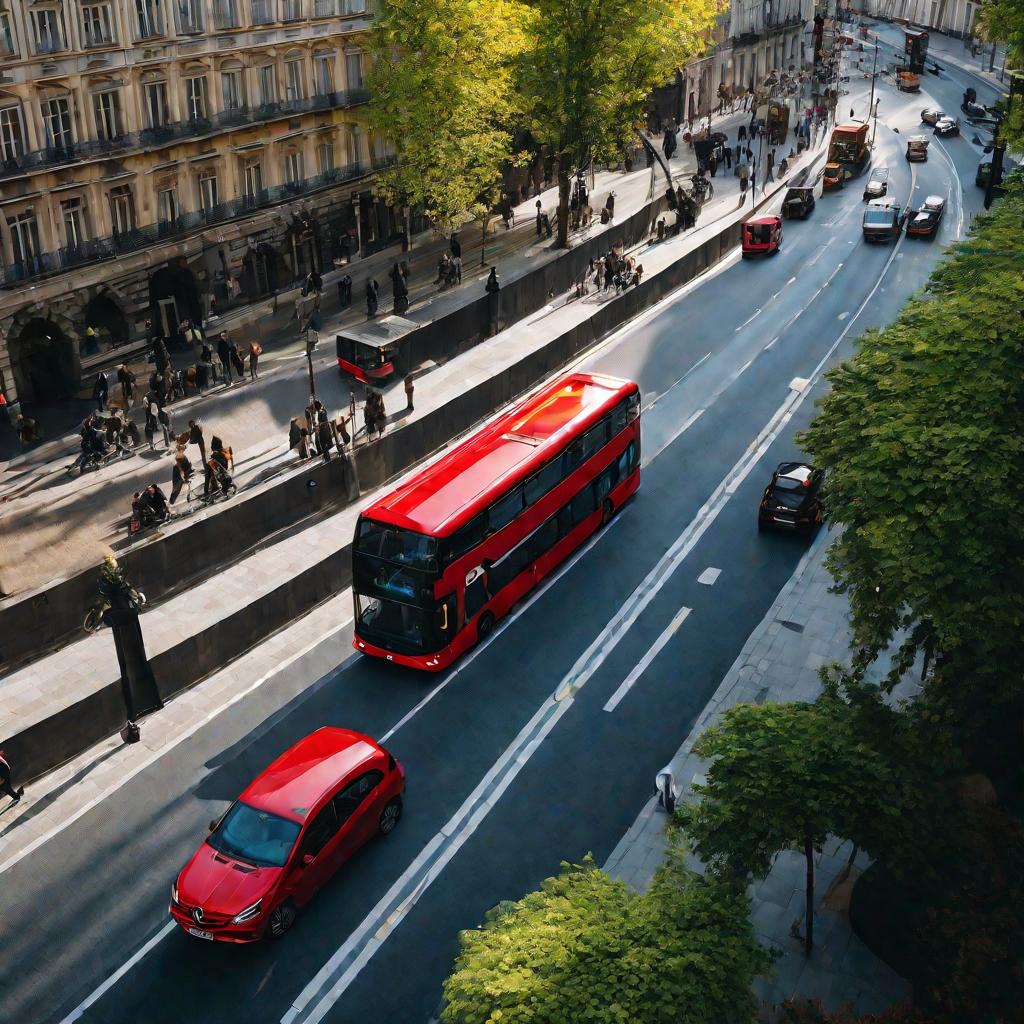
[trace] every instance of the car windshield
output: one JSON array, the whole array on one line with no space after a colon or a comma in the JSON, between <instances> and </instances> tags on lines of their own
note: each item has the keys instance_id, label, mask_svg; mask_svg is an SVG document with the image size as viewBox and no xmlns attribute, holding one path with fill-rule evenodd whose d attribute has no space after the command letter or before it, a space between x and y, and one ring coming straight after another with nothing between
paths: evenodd
<instances>
[{"instance_id":1,"label":"car windshield","mask_svg":"<svg viewBox=\"0 0 1024 1024\"><path fill-rule=\"evenodd\" d=\"M881 209L869 210L865 212L864 219L864 224L871 225L891 225L893 221L893 214L891 210L886 207Z\"/></svg>"},{"instance_id":2,"label":"car windshield","mask_svg":"<svg viewBox=\"0 0 1024 1024\"><path fill-rule=\"evenodd\" d=\"M227 856L259 866L282 867L286 862L300 831L300 824L240 802L236 802L207 840L210 846Z\"/></svg>"},{"instance_id":3,"label":"car windshield","mask_svg":"<svg viewBox=\"0 0 1024 1024\"><path fill-rule=\"evenodd\" d=\"M802 481L787 477L781 476L776 479L775 489L785 491L800 491L804 490L804 485Z\"/></svg>"},{"instance_id":4,"label":"car windshield","mask_svg":"<svg viewBox=\"0 0 1024 1024\"><path fill-rule=\"evenodd\" d=\"M436 538L370 520L362 519L359 524L356 542L356 553L372 555L396 563L428 571L436 571Z\"/></svg>"}]
</instances>

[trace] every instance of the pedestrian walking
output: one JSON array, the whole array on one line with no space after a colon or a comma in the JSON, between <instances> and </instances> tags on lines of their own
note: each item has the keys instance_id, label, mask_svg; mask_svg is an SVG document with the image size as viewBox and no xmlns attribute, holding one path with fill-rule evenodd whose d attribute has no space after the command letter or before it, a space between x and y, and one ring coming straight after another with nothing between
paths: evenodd
<instances>
[{"instance_id":1,"label":"pedestrian walking","mask_svg":"<svg viewBox=\"0 0 1024 1024\"><path fill-rule=\"evenodd\" d=\"M300 461L306 460L309 456L308 435L308 431L304 419L296 417L290 421L289 432L289 450L293 450L297 451Z\"/></svg>"},{"instance_id":2,"label":"pedestrian walking","mask_svg":"<svg viewBox=\"0 0 1024 1024\"><path fill-rule=\"evenodd\" d=\"M144 402L144 433L151 450L155 452L155 437L160 428L159 419L160 408L154 392L150 391L146 396Z\"/></svg>"},{"instance_id":3,"label":"pedestrian walking","mask_svg":"<svg viewBox=\"0 0 1024 1024\"><path fill-rule=\"evenodd\" d=\"M262 347L256 340L252 340L249 344L248 356L249 362L249 371L250 379L254 380L258 379L258 364L259 358L262 353Z\"/></svg>"},{"instance_id":4,"label":"pedestrian walking","mask_svg":"<svg viewBox=\"0 0 1024 1024\"><path fill-rule=\"evenodd\" d=\"M128 368L127 364L123 364L118 368L117 377L121 389L123 405L126 410L130 410L134 403L135 374Z\"/></svg>"},{"instance_id":5,"label":"pedestrian walking","mask_svg":"<svg viewBox=\"0 0 1024 1024\"><path fill-rule=\"evenodd\" d=\"M345 448L351 441L351 436L346 425L347 421L344 413L339 413L337 420L332 426L332 430L334 438L339 454L344 454Z\"/></svg>"},{"instance_id":6,"label":"pedestrian walking","mask_svg":"<svg viewBox=\"0 0 1024 1024\"><path fill-rule=\"evenodd\" d=\"M217 347L218 356L223 372L226 384L230 386L232 384L231 361L233 347L230 342L226 331L222 331L218 336Z\"/></svg>"},{"instance_id":7,"label":"pedestrian walking","mask_svg":"<svg viewBox=\"0 0 1024 1024\"><path fill-rule=\"evenodd\" d=\"M536 233L538 238L542 237L543 230L542 211L542 203L540 199L537 199L535 206L536 206Z\"/></svg>"},{"instance_id":8,"label":"pedestrian walking","mask_svg":"<svg viewBox=\"0 0 1024 1024\"><path fill-rule=\"evenodd\" d=\"M191 418L188 422L188 436L187 443L194 444L199 448L201 461L204 466L207 461L205 439L202 426L200 422Z\"/></svg>"},{"instance_id":9,"label":"pedestrian walking","mask_svg":"<svg viewBox=\"0 0 1024 1024\"><path fill-rule=\"evenodd\" d=\"M346 273L337 283L338 298L340 307L344 309L351 305L352 297L352 277Z\"/></svg>"},{"instance_id":10,"label":"pedestrian walking","mask_svg":"<svg viewBox=\"0 0 1024 1024\"><path fill-rule=\"evenodd\" d=\"M404 380L404 388L407 399L407 412L413 411L414 407L413 403L414 387L414 377L412 373L408 373Z\"/></svg>"},{"instance_id":11,"label":"pedestrian walking","mask_svg":"<svg viewBox=\"0 0 1024 1024\"><path fill-rule=\"evenodd\" d=\"M723 153L727 166L727 170L731 171L733 162L732 155L733 150L730 145L726 144L723 148Z\"/></svg>"},{"instance_id":12,"label":"pedestrian walking","mask_svg":"<svg viewBox=\"0 0 1024 1024\"><path fill-rule=\"evenodd\" d=\"M42 435L38 422L34 419L18 412L16 416L16 427L19 439L23 449L40 440Z\"/></svg>"},{"instance_id":13,"label":"pedestrian walking","mask_svg":"<svg viewBox=\"0 0 1024 1024\"><path fill-rule=\"evenodd\" d=\"M105 374L101 370L97 375L94 383L93 394L93 398L97 404L97 410L102 412L106 408L108 396L108 382Z\"/></svg>"},{"instance_id":14,"label":"pedestrian walking","mask_svg":"<svg viewBox=\"0 0 1024 1024\"><path fill-rule=\"evenodd\" d=\"M169 502L174 504L182 489L187 486L194 472L192 465L187 456L183 447L179 445L176 450L172 472L172 487Z\"/></svg>"},{"instance_id":15,"label":"pedestrian walking","mask_svg":"<svg viewBox=\"0 0 1024 1024\"><path fill-rule=\"evenodd\" d=\"M366 281L366 295L367 317L372 318L376 316L378 309L378 298L379 286L375 280L371 278Z\"/></svg>"},{"instance_id":16,"label":"pedestrian walking","mask_svg":"<svg viewBox=\"0 0 1024 1024\"><path fill-rule=\"evenodd\" d=\"M610 250L604 259L604 277L602 291L610 289L613 284L615 273L615 259L613 254Z\"/></svg>"},{"instance_id":17,"label":"pedestrian walking","mask_svg":"<svg viewBox=\"0 0 1024 1024\"><path fill-rule=\"evenodd\" d=\"M157 418L162 431L166 447L166 453L170 454L171 450L172 428L172 423L170 415L166 408L158 408Z\"/></svg>"},{"instance_id":18,"label":"pedestrian walking","mask_svg":"<svg viewBox=\"0 0 1024 1024\"><path fill-rule=\"evenodd\" d=\"M707 167L709 177L715 177L717 168L717 160L713 151L709 156Z\"/></svg>"},{"instance_id":19,"label":"pedestrian walking","mask_svg":"<svg viewBox=\"0 0 1024 1024\"><path fill-rule=\"evenodd\" d=\"M615 191L610 191L605 204L605 208L608 210L609 218L609 222L612 222L614 218L615 198Z\"/></svg>"},{"instance_id":20,"label":"pedestrian walking","mask_svg":"<svg viewBox=\"0 0 1024 1024\"><path fill-rule=\"evenodd\" d=\"M460 260L462 255L461 245L456 234L452 234L449 243L451 254L454 260Z\"/></svg>"},{"instance_id":21,"label":"pedestrian walking","mask_svg":"<svg viewBox=\"0 0 1024 1024\"><path fill-rule=\"evenodd\" d=\"M553 234L553 230L548 213L544 211L541 216L543 229L546 237L551 238Z\"/></svg>"},{"instance_id":22,"label":"pedestrian walking","mask_svg":"<svg viewBox=\"0 0 1024 1024\"><path fill-rule=\"evenodd\" d=\"M15 790L11 782L12 774L12 768L3 750L0 750L0 791L11 797L13 802L12 806L18 803L21 799L24 793L24 788L23 786Z\"/></svg>"},{"instance_id":23,"label":"pedestrian walking","mask_svg":"<svg viewBox=\"0 0 1024 1024\"><path fill-rule=\"evenodd\" d=\"M769 151L766 163L765 184L774 181L773 171L774 167L774 149Z\"/></svg>"},{"instance_id":24,"label":"pedestrian walking","mask_svg":"<svg viewBox=\"0 0 1024 1024\"><path fill-rule=\"evenodd\" d=\"M497 276L496 267L491 267L485 286L485 290L489 298L490 335L495 335L498 330L500 314L500 284Z\"/></svg>"}]
</instances>

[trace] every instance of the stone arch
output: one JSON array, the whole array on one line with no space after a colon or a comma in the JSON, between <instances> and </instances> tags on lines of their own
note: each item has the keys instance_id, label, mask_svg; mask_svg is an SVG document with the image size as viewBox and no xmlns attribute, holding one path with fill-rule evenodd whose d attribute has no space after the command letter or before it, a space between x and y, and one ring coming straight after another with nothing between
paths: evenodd
<instances>
[{"instance_id":1,"label":"stone arch","mask_svg":"<svg viewBox=\"0 0 1024 1024\"><path fill-rule=\"evenodd\" d=\"M36 305L19 311L13 318L8 335L8 347L18 396L21 401L36 404L58 401L77 394L81 384L81 366L76 325L65 315L55 310Z\"/></svg>"},{"instance_id":2,"label":"stone arch","mask_svg":"<svg viewBox=\"0 0 1024 1024\"><path fill-rule=\"evenodd\" d=\"M194 274L183 257L156 270L151 276L149 282L149 317L155 327L163 329L172 338L181 321L186 318L199 323L203 320L200 286Z\"/></svg>"},{"instance_id":3,"label":"stone arch","mask_svg":"<svg viewBox=\"0 0 1024 1024\"><path fill-rule=\"evenodd\" d=\"M91 327L107 338L115 348L129 340L130 330L127 318L118 302L107 287L97 289L83 309L83 320L80 332L86 337L86 328Z\"/></svg>"}]
</instances>

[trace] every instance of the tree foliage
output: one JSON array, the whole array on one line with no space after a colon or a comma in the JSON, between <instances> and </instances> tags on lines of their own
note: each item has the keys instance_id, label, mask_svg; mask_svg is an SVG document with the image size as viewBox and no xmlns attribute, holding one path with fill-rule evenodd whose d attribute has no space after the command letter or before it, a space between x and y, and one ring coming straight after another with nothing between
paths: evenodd
<instances>
[{"instance_id":1,"label":"tree foliage","mask_svg":"<svg viewBox=\"0 0 1024 1024\"><path fill-rule=\"evenodd\" d=\"M392 199L423 208L429 218L446 229L458 225L478 203L492 204L497 195L503 165L512 158L512 128L517 102L513 87L513 62L525 48L529 10L514 0L383 0L374 18L369 45L374 59L366 79L370 90L369 121L396 149L398 162L378 175L378 184Z\"/></svg>"},{"instance_id":2,"label":"tree foliage","mask_svg":"<svg viewBox=\"0 0 1024 1024\"><path fill-rule=\"evenodd\" d=\"M1020 179L1012 180L1006 197L976 221L971 239L955 247L933 276L929 294L912 299L889 328L865 334L854 357L828 373L832 388L822 402L820 414L799 441L830 472L825 500L828 518L845 527L827 556L829 568L850 602L858 668L866 666L899 638L901 652L887 682L893 686L921 654L928 682L918 703L922 719L946 728L950 742L983 736L988 723L1021 710L1020 666L1024 663L1024 440L1024 283L1020 236L1024 199Z\"/></svg>"},{"instance_id":3,"label":"tree foliage","mask_svg":"<svg viewBox=\"0 0 1024 1024\"><path fill-rule=\"evenodd\" d=\"M1007 57L1006 64L1008 68L1024 68L1024 6L1017 0L982 0L975 22L976 30L984 39L1002 41L1007 44ZM1011 152L1024 148L1024 97L1016 97L1009 115L1002 128L1002 134L1009 140Z\"/></svg>"},{"instance_id":4,"label":"tree foliage","mask_svg":"<svg viewBox=\"0 0 1024 1024\"><path fill-rule=\"evenodd\" d=\"M590 859L579 865L563 864L561 873L516 903L502 903L489 913L482 929L463 932L454 971L444 986L446 1024L637 1024L738 1024L753 1021L755 1005L750 986L755 975L769 967L771 956L756 943L749 920L749 906L742 888L714 878L705 879L685 869L680 852L674 850L646 893L636 893L596 868Z\"/></svg>"},{"instance_id":5,"label":"tree foliage","mask_svg":"<svg viewBox=\"0 0 1024 1024\"><path fill-rule=\"evenodd\" d=\"M536 16L531 25L531 44L520 63L519 86L522 93L530 132L556 158L559 170L558 245L566 245L572 168L587 166L591 160L617 162L644 122L645 107L652 89L669 81L678 69L705 48L721 0L533 0L531 6Z\"/></svg>"}]
</instances>

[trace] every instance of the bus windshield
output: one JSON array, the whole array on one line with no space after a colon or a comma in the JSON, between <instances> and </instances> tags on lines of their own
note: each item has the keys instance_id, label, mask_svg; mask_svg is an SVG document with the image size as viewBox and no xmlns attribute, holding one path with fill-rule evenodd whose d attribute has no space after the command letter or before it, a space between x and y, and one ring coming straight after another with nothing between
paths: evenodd
<instances>
[{"instance_id":1,"label":"bus windshield","mask_svg":"<svg viewBox=\"0 0 1024 1024\"><path fill-rule=\"evenodd\" d=\"M417 607L397 601L384 599L355 592L356 619L359 632L369 638L391 642L386 644L390 648L395 641L403 648L413 652L431 651L440 646L432 626L432 613L430 609Z\"/></svg>"}]
</instances>

